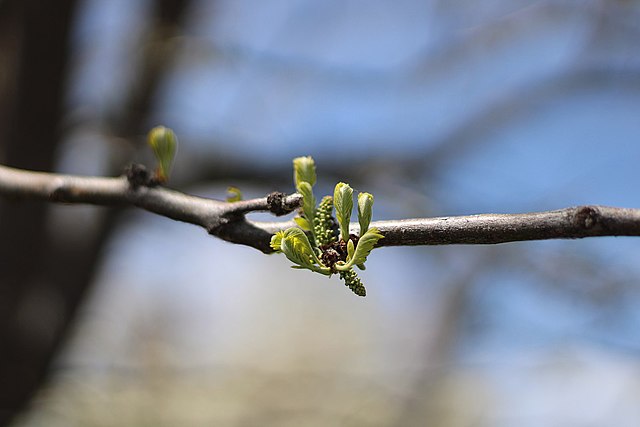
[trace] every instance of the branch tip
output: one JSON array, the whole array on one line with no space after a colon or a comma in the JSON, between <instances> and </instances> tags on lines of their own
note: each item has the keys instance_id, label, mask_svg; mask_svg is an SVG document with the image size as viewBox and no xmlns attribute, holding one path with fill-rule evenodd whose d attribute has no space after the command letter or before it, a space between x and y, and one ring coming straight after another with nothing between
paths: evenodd
<instances>
[{"instance_id":1,"label":"branch tip","mask_svg":"<svg viewBox=\"0 0 640 427\"><path fill-rule=\"evenodd\" d=\"M574 219L574 223L580 228L587 230L591 229L600 223L600 219L601 215L597 208L590 206L581 206L576 209Z\"/></svg>"},{"instance_id":2,"label":"branch tip","mask_svg":"<svg viewBox=\"0 0 640 427\"><path fill-rule=\"evenodd\" d=\"M268 210L272 213L277 216L282 216L291 213L301 205L302 199L301 195L296 195L288 196L281 192L271 192L267 197L267 202Z\"/></svg>"}]
</instances>

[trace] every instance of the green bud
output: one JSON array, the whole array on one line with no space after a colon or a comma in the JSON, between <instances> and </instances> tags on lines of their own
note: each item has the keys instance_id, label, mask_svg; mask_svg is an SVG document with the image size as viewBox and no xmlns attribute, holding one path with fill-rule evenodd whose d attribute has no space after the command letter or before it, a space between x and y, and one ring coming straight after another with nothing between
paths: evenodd
<instances>
[{"instance_id":1,"label":"green bud","mask_svg":"<svg viewBox=\"0 0 640 427\"><path fill-rule=\"evenodd\" d=\"M359 239L353 257L350 262L350 264L354 265L364 264L368 256L373 249L377 242L384 237L378 230L377 228L371 228L363 235Z\"/></svg>"},{"instance_id":2,"label":"green bud","mask_svg":"<svg viewBox=\"0 0 640 427\"><path fill-rule=\"evenodd\" d=\"M349 229L351 213L353 208L353 190L348 184L341 182L336 185L334 192L334 204L336 212L336 217L340 227L341 237L345 242L349 240Z\"/></svg>"},{"instance_id":3,"label":"green bud","mask_svg":"<svg viewBox=\"0 0 640 427\"><path fill-rule=\"evenodd\" d=\"M294 218L297 227L291 227L272 236L270 246L276 252L282 252L293 263L292 268L310 270L330 277L335 272L356 295L365 296L366 290L353 267L363 269L369 253L383 236L376 228L369 229L372 217L373 196L368 193L361 193L358 197L358 217L360 228L360 239L350 239L350 221L353 208L353 190L348 184L341 182L335 186L333 197L325 196L317 207L313 189L316 179L315 163L310 156L297 158L293 160L296 191L302 195L303 199L299 217ZM229 191L234 195L239 195L239 191ZM338 228L342 241L338 241ZM335 218L333 214L335 207Z\"/></svg>"},{"instance_id":4,"label":"green bud","mask_svg":"<svg viewBox=\"0 0 640 427\"><path fill-rule=\"evenodd\" d=\"M346 271L350 269L355 265L359 266L359 268L363 269L365 263L370 253L379 240L385 237L375 228L370 228L364 235L360 237L353 253L348 259L348 262L341 264L337 264L335 268L341 271Z\"/></svg>"},{"instance_id":5,"label":"green bud","mask_svg":"<svg viewBox=\"0 0 640 427\"><path fill-rule=\"evenodd\" d=\"M148 135L148 143L151 147L158 161L157 172L157 179L161 182L165 182L168 180L177 148L178 141L174 132L170 129L163 126L157 126L150 131Z\"/></svg>"},{"instance_id":6,"label":"green bud","mask_svg":"<svg viewBox=\"0 0 640 427\"><path fill-rule=\"evenodd\" d=\"M312 187L308 182L304 181L305 182L301 182L298 188L299 193L303 196L303 203L302 208L305 219L306 218L312 228L314 224L316 199L313 194Z\"/></svg>"},{"instance_id":7,"label":"green bud","mask_svg":"<svg viewBox=\"0 0 640 427\"><path fill-rule=\"evenodd\" d=\"M360 236L362 236L367 232L372 216L372 207L374 200L373 196L368 193L360 193L358 196L358 216L360 228Z\"/></svg>"},{"instance_id":8,"label":"green bud","mask_svg":"<svg viewBox=\"0 0 640 427\"><path fill-rule=\"evenodd\" d=\"M284 236L284 231L279 231L271 237L270 244L271 248L276 252L281 252L281 248L282 240Z\"/></svg>"},{"instance_id":9,"label":"green bud","mask_svg":"<svg viewBox=\"0 0 640 427\"><path fill-rule=\"evenodd\" d=\"M353 242L350 238L347 245L347 257L346 259L348 263L353 257L355 252L355 247Z\"/></svg>"},{"instance_id":10,"label":"green bud","mask_svg":"<svg viewBox=\"0 0 640 427\"><path fill-rule=\"evenodd\" d=\"M316 181L316 172L314 160L310 155L305 157L298 157L293 160L294 170L294 182L297 189L299 189L301 182L307 182L311 186L315 185Z\"/></svg>"},{"instance_id":11,"label":"green bud","mask_svg":"<svg viewBox=\"0 0 640 427\"><path fill-rule=\"evenodd\" d=\"M331 275L330 269L322 265L317 255L313 249L305 233L298 228L292 227L283 232L280 236L280 250L284 253L287 258L295 264L294 268L305 268L322 274ZM272 237L272 245L277 244L277 236L276 240Z\"/></svg>"}]
</instances>

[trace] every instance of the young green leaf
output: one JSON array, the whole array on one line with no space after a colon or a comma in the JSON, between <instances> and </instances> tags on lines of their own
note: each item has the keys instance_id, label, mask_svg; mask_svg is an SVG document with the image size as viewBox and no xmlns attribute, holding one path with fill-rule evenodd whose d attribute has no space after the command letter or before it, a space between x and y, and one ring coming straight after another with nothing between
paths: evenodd
<instances>
[{"instance_id":1,"label":"young green leaf","mask_svg":"<svg viewBox=\"0 0 640 427\"><path fill-rule=\"evenodd\" d=\"M374 246L384 236L375 228L369 229L372 216L373 195L364 192L358 196L358 217L360 228L360 238L357 243L350 239L350 220L353 208L353 190L348 184L341 182L336 185L333 196L324 197L317 208L312 186L316 183L315 163L311 157L294 158L294 179L297 191L302 195L303 199L300 217L294 218L297 226L276 233L271 239L270 245L276 251L283 252L293 264L292 269L307 269L329 276L337 272L351 290L358 295L363 296L367 293L364 286L354 270L354 265L364 270L364 263ZM338 241L338 227L343 241ZM335 207L336 217L332 214Z\"/></svg>"},{"instance_id":2,"label":"young green leaf","mask_svg":"<svg viewBox=\"0 0 640 427\"><path fill-rule=\"evenodd\" d=\"M278 231L271 237L270 244L271 248L276 252L281 252L281 247L282 239L284 236L284 231Z\"/></svg>"},{"instance_id":3,"label":"young green leaf","mask_svg":"<svg viewBox=\"0 0 640 427\"><path fill-rule=\"evenodd\" d=\"M367 232L372 216L372 207L374 200L373 196L369 193L360 193L358 196L358 217L360 228L360 236L362 236Z\"/></svg>"},{"instance_id":4,"label":"young green leaf","mask_svg":"<svg viewBox=\"0 0 640 427\"><path fill-rule=\"evenodd\" d=\"M314 160L310 155L305 157L298 157L293 160L294 170L294 182L296 187L299 191L300 184L303 182L307 182L311 186L315 185L316 181L316 173Z\"/></svg>"},{"instance_id":5,"label":"young green leaf","mask_svg":"<svg viewBox=\"0 0 640 427\"><path fill-rule=\"evenodd\" d=\"M348 241L347 248L347 256L346 261L348 262L353 258L355 251L355 249L353 241L351 239Z\"/></svg>"},{"instance_id":6,"label":"young green leaf","mask_svg":"<svg viewBox=\"0 0 640 427\"><path fill-rule=\"evenodd\" d=\"M294 217L294 221L302 230L306 231L310 231L313 229L312 228L308 220L304 218L300 217Z\"/></svg>"},{"instance_id":7,"label":"young green leaf","mask_svg":"<svg viewBox=\"0 0 640 427\"><path fill-rule=\"evenodd\" d=\"M377 228L371 228L362 236L361 236L355 249L354 255L350 263L353 265L364 264L368 256L378 241L384 237L378 230Z\"/></svg>"},{"instance_id":8,"label":"young green leaf","mask_svg":"<svg viewBox=\"0 0 640 427\"><path fill-rule=\"evenodd\" d=\"M311 267L314 262L313 257L314 253L307 237L302 230L293 227L284 231L281 240L281 251L294 263L307 268Z\"/></svg>"},{"instance_id":9,"label":"young green leaf","mask_svg":"<svg viewBox=\"0 0 640 427\"><path fill-rule=\"evenodd\" d=\"M313 194L311 185L307 182L301 182L298 188L299 193L303 195L303 205L302 207L304 216L307 220L312 228L313 228L315 217L315 212L316 200Z\"/></svg>"},{"instance_id":10,"label":"young green leaf","mask_svg":"<svg viewBox=\"0 0 640 427\"><path fill-rule=\"evenodd\" d=\"M353 256L347 263L340 265L336 265L336 269L343 271L350 269L355 265L360 265L365 263L368 256L378 241L379 240L384 237L376 228L371 228L359 239Z\"/></svg>"},{"instance_id":11,"label":"young green leaf","mask_svg":"<svg viewBox=\"0 0 640 427\"><path fill-rule=\"evenodd\" d=\"M336 217L340 228L342 240L347 241L349 240L349 227L351 214L353 207L353 190L348 184L341 182L335 186L334 193L334 205L336 212Z\"/></svg>"},{"instance_id":12,"label":"young green leaf","mask_svg":"<svg viewBox=\"0 0 640 427\"><path fill-rule=\"evenodd\" d=\"M177 148L178 140L174 132L170 129L163 126L157 126L150 131L148 135L147 141L153 151L158 162L157 173L157 179L161 182L165 182L168 180Z\"/></svg>"},{"instance_id":13,"label":"young green leaf","mask_svg":"<svg viewBox=\"0 0 640 427\"><path fill-rule=\"evenodd\" d=\"M305 233L298 228L292 227L284 231L281 240L281 250L287 257L293 263L305 268L324 274L330 274L330 269L322 265L311 245Z\"/></svg>"}]
</instances>

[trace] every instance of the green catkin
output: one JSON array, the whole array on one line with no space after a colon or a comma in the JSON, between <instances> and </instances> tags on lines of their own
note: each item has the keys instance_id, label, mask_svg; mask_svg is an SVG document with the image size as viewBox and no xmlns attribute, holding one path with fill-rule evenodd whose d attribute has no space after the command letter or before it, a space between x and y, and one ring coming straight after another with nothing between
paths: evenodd
<instances>
[{"instance_id":1,"label":"green catkin","mask_svg":"<svg viewBox=\"0 0 640 427\"><path fill-rule=\"evenodd\" d=\"M335 241L336 239L334 228L334 221L332 216L333 206L333 198L330 196L325 196L321 201L316 211L316 215L314 223L314 233L318 246L327 245Z\"/></svg>"},{"instance_id":2,"label":"green catkin","mask_svg":"<svg viewBox=\"0 0 640 427\"><path fill-rule=\"evenodd\" d=\"M339 271L340 278L344 280L346 286L347 286L357 295L362 297L366 297L366 290L364 286L354 270L351 269L347 271Z\"/></svg>"}]
</instances>

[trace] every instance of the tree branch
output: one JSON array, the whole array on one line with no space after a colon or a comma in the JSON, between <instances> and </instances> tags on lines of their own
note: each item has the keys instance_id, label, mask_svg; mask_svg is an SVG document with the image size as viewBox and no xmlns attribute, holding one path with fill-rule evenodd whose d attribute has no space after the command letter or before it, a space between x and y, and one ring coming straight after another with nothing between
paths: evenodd
<instances>
[{"instance_id":1,"label":"tree branch","mask_svg":"<svg viewBox=\"0 0 640 427\"><path fill-rule=\"evenodd\" d=\"M186 194L154 185L145 177L146 171L139 167L125 176L114 178L86 177L20 170L0 165L0 195L15 199L28 198L64 203L83 203L101 205L133 205L169 218L201 226L211 234L230 242L247 245L267 253L272 251L269 246L270 236L277 231L295 225L294 221L278 222L258 222L247 220L244 214L257 211L269 211L277 215L290 213L300 206L302 198L299 194L285 195L281 193L272 193L267 197L230 203ZM518 214L487 214L433 218L423 218L372 222L371 227L377 227L386 238L379 241L379 246L469 244L492 244L519 241L593 237L598 236L640 236L640 209L634 209L597 206L579 206L552 211Z\"/></svg>"},{"instance_id":2,"label":"tree branch","mask_svg":"<svg viewBox=\"0 0 640 427\"><path fill-rule=\"evenodd\" d=\"M267 197L230 203L223 201L189 195L163 187L151 185L144 169L137 166L126 175L115 178L90 177L27 171L0 165L0 195L14 199L39 199L53 202L74 204L79 203L99 205L133 205L169 218L201 226L210 233L235 243L242 243L264 251L269 251L269 240L265 239L264 232L256 236L257 231L243 218L246 213L260 211L269 211L277 215L283 215L291 212L301 205L302 196L298 194L286 196L280 193L272 193Z\"/></svg>"}]
</instances>

